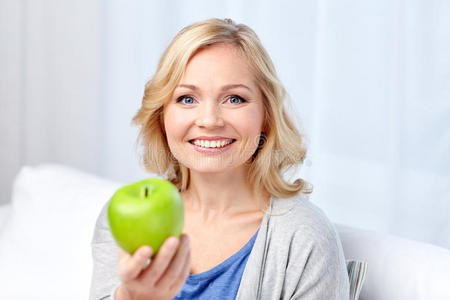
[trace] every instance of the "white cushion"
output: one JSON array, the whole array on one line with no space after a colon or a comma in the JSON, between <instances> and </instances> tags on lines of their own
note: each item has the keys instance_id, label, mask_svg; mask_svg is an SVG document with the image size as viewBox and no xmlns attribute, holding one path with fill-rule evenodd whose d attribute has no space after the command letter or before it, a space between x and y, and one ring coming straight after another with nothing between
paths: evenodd
<instances>
[{"instance_id":1,"label":"white cushion","mask_svg":"<svg viewBox=\"0 0 450 300\"><path fill-rule=\"evenodd\" d=\"M34 167L28 166L23 167L16 178L13 186L11 214L7 220L0 234L0 282L2 282L1 299L88 299L92 269L92 262L90 244L96 219L102 207L121 185L71 168L58 165L47 164Z\"/></svg>"},{"instance_id":2,"label":"white cushion","mask_svg":"<svg viewBox=\"0 0 450 300\"><path fill-rule=\"evenodd\" d=\"M8 204L4 204L0 205L0 231L1 233L4 223L5 225L6 220L9 216L11 210L11 206L8 202Z\"/></svg>"},{"instance_id":3,"label":"white cushion","mask_svg":"<svg viewBox=\"0 0 450 300\"><path fill-rule=\"evenodd\" d=\"M386 234L350 227L340 224L335 224L340 236L343 246L346 259L364 261L368 263L365 281L360 295L363 300L382 299L411 300L450 299L450 250L424 243L409 240Z\"/></svg>"}]
</instances>

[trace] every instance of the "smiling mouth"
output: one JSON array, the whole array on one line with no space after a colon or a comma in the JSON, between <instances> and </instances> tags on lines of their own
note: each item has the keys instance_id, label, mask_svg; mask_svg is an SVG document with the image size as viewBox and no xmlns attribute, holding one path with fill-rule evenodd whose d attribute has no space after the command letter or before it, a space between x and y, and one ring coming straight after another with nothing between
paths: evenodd
<instances>
[{"instance_id":1,"label":"smiling mouth","mask_svg":"<svg viewBox=\"0 0 450 300\"><path fill-rule=\"evenodd\" d=\"M236 140L237 139L225 140L198 140L192 139L194 140L189 140L188 142L196 146L200 146L199 147L211 149L212 148L222 148L231 144L235 142Z\"/></svg>"}]
</instances>

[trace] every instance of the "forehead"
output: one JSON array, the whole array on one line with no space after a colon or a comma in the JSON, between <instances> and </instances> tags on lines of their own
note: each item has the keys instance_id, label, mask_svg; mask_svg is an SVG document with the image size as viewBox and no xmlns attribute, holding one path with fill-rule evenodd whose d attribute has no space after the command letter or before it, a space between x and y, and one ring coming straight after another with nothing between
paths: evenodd
<instances>
[{"instance_id":1,"label":"forehead","mask_svg":"<svg viewBox=\"0 0 450 300\"><path fill-rule=\"evenodd\" d=\"M191 57L187 65L182 79L180 83L183 84L221 84L239 84L252 85L252 87L256 87L254 80L254 76L251 70L249 63L246 58L235 46L222 43L220 44L214 44L201 49Z\"/></svg>"}]
</instances>

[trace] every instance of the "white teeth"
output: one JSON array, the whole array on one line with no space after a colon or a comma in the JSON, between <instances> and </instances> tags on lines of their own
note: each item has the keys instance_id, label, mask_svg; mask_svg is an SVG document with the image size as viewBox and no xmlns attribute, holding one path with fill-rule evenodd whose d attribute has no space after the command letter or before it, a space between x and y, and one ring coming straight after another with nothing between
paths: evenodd
<instances>
[{"instance_id":1,"label":"white teeth","mask_svg":"<svg viewBox=\"0 0 450 300\"><path fill-rule=\"evenodd\" d=\"M218 140L214 141L204 140L194 140L193 143L198 146L200 146L206 148L217 148L222 147L233 142L230 140Z\"/></svg>"}]
</instances>

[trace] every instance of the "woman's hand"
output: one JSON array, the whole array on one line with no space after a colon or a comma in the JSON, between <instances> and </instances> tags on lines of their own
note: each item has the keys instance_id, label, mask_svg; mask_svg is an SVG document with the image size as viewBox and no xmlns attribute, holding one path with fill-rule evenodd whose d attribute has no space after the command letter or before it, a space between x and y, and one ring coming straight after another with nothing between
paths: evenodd
<instances>
[{"instance_id":1,"label":"woman's hand","mask_svg":"<svg viewBox=\"0 0 450 300\"><path fill-rule=\"evenodd\" d=\"M166 239L156 256L147 267L147 260L150 258L152 250L149 246L141 246L132 256L121 249L119 251L119 276L121 280L121 284L116 291L115 299L119 300L152 299L170 299L174 298L182 287L189 274L191 260L190 253L189 240L187 235L183 234L180 239L173 237Z\"/></svg>"}]
</instances>

